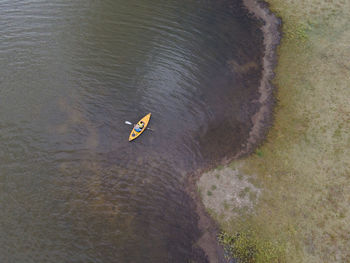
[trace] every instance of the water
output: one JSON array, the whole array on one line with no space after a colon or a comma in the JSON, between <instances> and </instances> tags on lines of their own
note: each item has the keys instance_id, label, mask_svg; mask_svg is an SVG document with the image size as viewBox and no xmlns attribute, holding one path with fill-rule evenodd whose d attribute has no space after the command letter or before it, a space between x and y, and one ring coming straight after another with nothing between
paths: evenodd
<instances>
[{"instance_id":1,"label":"water","mask_svg":"<svg viewBox=\"0 0 350 263\"><path fill-rule=\"evenodd\" d=\"M191 259L203 260L199 252L192 247L199 235L193 204L184 191L184 179L187 173L220 159L227 155L236 153L247 138L255 105L260 68L262 37L258 22L248 17L238 1L176 0L162 1L154 0L104 1L82 0L71 1L59 0L1 0L0 6L0 262L187 262ZM131 127L124 124L125 120L136 122L148 112L152 112L150 127L156 131L147 131L133 143L127 142Z\"/></svg>"}]
</instances>

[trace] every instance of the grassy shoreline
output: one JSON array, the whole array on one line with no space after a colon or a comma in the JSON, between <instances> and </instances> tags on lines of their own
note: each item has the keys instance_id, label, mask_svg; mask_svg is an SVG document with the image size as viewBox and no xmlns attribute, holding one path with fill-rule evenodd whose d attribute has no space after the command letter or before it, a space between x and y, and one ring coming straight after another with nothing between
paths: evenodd
<instances>
[{"instance_id":1,"label":"grassy shoreline","mask_svg":"<svg viewBox=\"0 0 350 263\"><path fill-rule=\"evenodd\" d=\"M343 0L267 0L271 9L283 22L283 38L277 53L279 57L274 84L279 88L276 94L277 104L274 114L275 121L267 136L265 143L250 156L232 163L221 169L204 174L198 182L204 204L225 231L232 236L246 236L250 247L255 246L259 262L350 262L350 175L350 10L350 2ZM250 188L244 187L245 193L235 194L228 192L214 202L209 202L227 184L226 175L250 183L259 191L259 195L249 195ZM248 196L252 204L240 206L240 200ZM227 169L233 171L228 174Z\"/></svg>"}]
</instances>

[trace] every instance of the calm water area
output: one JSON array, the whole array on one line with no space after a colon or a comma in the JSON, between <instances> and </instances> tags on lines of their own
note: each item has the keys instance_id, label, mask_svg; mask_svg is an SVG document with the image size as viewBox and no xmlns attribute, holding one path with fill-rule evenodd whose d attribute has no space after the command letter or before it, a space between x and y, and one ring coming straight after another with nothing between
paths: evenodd
<instances>
[{"instance_id":1,"label":"calm water area","mask_svg":"<svg viewBox=\"0 0 350 263\"><path fill-rule=\"evenodd\" d=\"M187 174L237 152L248 136L252 115L256 110L257 89L261 70L262 38L260 23L249 17L239 1L211 0L99 0L0 0L0 262L8 263L75 262L153 262L188 262L200 254L193 246L199 237L198 218L193 209L193 202L184 191ZM153 113L150 126L155 131L147 131L131 144L127 141L132 127L124 124L126 120L135 122L149 112Z\"/></svg>"}]
</instances>

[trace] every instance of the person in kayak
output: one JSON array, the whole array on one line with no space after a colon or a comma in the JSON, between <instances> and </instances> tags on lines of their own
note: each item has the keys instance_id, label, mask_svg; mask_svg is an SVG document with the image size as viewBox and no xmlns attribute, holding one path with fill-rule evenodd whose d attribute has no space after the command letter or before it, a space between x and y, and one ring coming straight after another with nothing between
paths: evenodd
<instances>
[{"instance_id":1,"label":"person in kayak","mask_svg":"<svg viewBox=\"0 0 350 263\"><path fill-rule=\"evenodd\" d=\"M139 123L135 125L134 130L137 132L141 132L141 131L144 127L144 123L145 122L141 121Z\"/></svg>"}]
</instances>

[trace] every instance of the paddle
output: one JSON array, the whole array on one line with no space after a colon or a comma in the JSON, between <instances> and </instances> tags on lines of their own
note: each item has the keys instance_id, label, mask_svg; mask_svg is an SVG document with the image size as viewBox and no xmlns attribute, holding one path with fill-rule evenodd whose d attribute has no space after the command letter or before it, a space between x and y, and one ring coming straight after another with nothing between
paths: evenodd
<instances>
[{"instance_id":1,"label":"paddle","mask_svg":"<svg viewBox=\"0 0 350 263\"><path fill-rule=\"evenodd\" d=\"M125 124L132 125L136 125L128 121L125 121ZM155 131L154 130L150 128L145 128L151 131Z\"/></svg>"}]
</instances>

